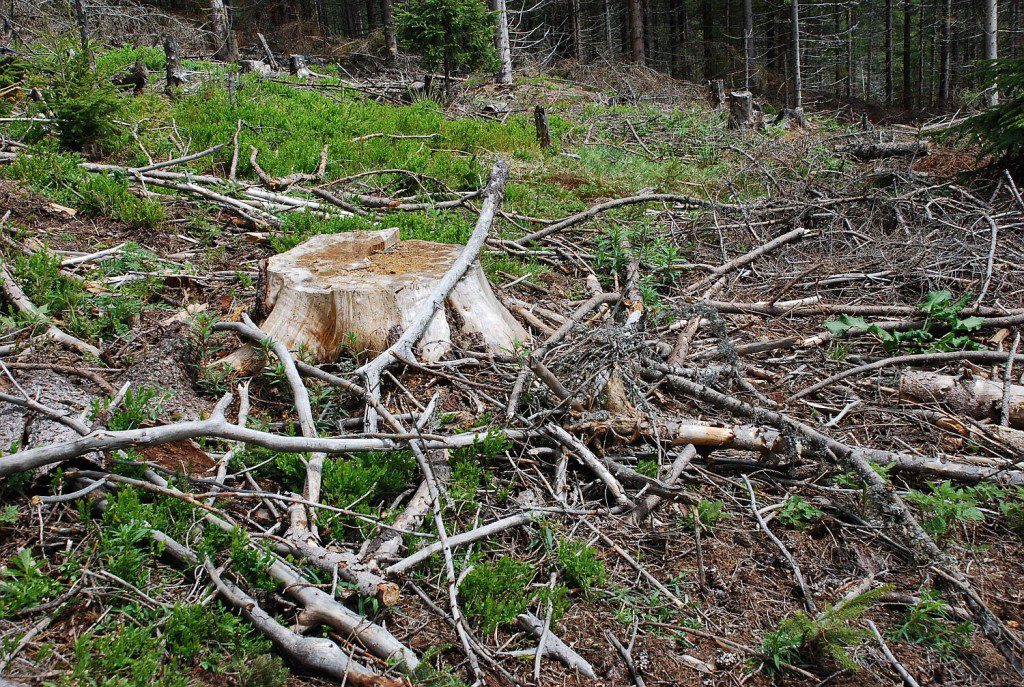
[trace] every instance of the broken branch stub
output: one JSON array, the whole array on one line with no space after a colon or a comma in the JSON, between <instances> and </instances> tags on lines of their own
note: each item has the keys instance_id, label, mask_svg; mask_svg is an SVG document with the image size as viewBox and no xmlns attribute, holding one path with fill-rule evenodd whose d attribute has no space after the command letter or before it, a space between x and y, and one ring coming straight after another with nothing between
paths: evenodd
<instances>
[{"instance_id":1,"label":"broken branch stub","mask_svg":"<svg viewBox=\"0 0 1024 687\"><path fill-rule=\"evenodd\" d=\"M422 305L463 251L463 246L413 240L399 241L397 228L315 236L289 251L269 259L263 302L269 315L260 329L293 351L305 349L319 361L334 361L343 351L379 353L414 323ZM453 333L494 353L513 349L516 341L527 342L530 336L494 296L479 262L474 262L446 299L444 308L437 310L418 342L417 353L423 361L436 362L452 348ZM225 360L239 366L252 354L245 348Z\"/></svg>"}]
</instances>

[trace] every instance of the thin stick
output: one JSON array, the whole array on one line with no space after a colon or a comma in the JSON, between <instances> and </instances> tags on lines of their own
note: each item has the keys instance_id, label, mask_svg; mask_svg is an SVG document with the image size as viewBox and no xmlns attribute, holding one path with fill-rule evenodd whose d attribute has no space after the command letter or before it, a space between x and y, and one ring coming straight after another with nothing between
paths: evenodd
<instances>
[{"instance_id":1,"label":"thin stick","mask_svg":"<svg viewBox=\"0 0 1024 687\"><path fill-rule=\"evenodd\" d=\"M810 591L805 581L799 565L783 542L771 531L758 509L754 490L747 476L743 474L743 479L749 494L752 511L759 525L784 556L792 569L802 594L806 610L813 615L817 613L817 609Z\"/></svg>"},{"instance_id":2,"label":"thin stick","mask_svg":"<svg viewBox=\"0 0 1024 687\"><path fill-rule=\"evenodd\" d=\"M865 621L877 641L885 657L905 682L908 687L920 687L919 683L914 679L902 664L894 655L885 641L874 622L870 620Z\"/></svg>"}]
</instances>

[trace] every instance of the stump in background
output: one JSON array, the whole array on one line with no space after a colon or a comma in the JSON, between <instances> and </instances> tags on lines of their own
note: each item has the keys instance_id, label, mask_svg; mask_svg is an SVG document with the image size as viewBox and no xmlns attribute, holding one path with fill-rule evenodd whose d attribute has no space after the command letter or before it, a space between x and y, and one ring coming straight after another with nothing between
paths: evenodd
<instances>
[{"instance_id":1,"label":"stump in background","mask_svg":"<svg viewBox=\"0 0 1024 687\"><path fill-rule=\"evenodd\" d=\"M552 142L546 110L542 106L538 105L534 109L534 118L536 131L538 140L542 148L552 148Z\"/></svg>"},{"instance_id":2,"label":"stump in background","mask_svg":"<svg viewBox=\"0 0 1024 687\"><path fill-rule=\"evenodd\" d=\"M708 82L709 90L709 98L712 106L716 109L721 108L725 103L726 98L725 91L724 80L720 79L716 79Z\"/></svg>"},{"instance_id":3,"label":"stump in background","mask_svg":"<svg viewBox=\"0 0 1024 687\"><path fill-rule=\"evenodd\" d=\"M293 76L301 78L309 78L313 73L308 69L305 56L297 54L293 54L289 56L289 73Z\"/></svg>"}]
</instances>

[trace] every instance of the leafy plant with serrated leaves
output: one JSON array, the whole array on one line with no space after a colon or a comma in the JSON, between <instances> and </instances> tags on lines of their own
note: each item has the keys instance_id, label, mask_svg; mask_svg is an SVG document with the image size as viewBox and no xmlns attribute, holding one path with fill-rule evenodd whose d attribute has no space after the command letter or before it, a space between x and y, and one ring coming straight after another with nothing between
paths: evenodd
<instances>
[{"instance_id":1,"label":"leafy plant with serrated leaves","mask_svg":"<svg viewBox=\"0 0 1024 687\"><path fill-rule=\"evenodd\" d=\"M956 300L949 290L931 291L917 307L925 319L919 326L901 331L890 331L861 317L844 314L836 319L824 323L825 329L835 336L844 336L852 332L866 332L878 338L887 352L902 350L935 351L976 350L982 347L970 337L984 324L984 319L976 316L960 317L972 295L968 293Z\"/></svg>"},{"instance_id":2,"label":"leafy plant with serrated leaves","mask_svg":"<svg viewBox=\"0 0 1024 687\"><path fill-rule=\"evenodd\" d=\"M793 495L787 499L778 514L778 520L786 526L799 530L805 530L820 519L823 515L822 511L798 495Z\"/></svg>"},{"instance_id":3,"label":"leafy plant with serrated leaves","mask_svg":"<svg viewBox=\"0 0 1024 687\"><path fill-rule=\"evenodd\" d=\"M924 517L921 521L922 527L930 534L940 539L946 538L957 523L980 522L984 521L984 515L979 506L980 494L974 489L955 488L949 480L939 483L931 483L927 491L910 490L905 498L921 507Z\"/></svg>"}]
</instances>

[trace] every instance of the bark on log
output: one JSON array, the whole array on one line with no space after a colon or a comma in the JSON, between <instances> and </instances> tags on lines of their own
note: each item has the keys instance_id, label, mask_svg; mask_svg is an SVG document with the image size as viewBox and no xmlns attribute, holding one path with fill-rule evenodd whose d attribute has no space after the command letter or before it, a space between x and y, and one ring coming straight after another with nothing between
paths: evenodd
<instances>
[{"instance_id":1,"label":"bark on log","mask_svg":"<svg viewBox=\"0 0 1024 687\"><path fill-rule=\"evenodd\" d=\"M999 418L1004 387L1002 383L977 377L962 376L958 377L933 372L917 371L907 371L902 374L900 381L900 392L922 401L938 402L954 410L979 419L988 419L998 422ZM1016 427L1024 427L1024 386L1012 385L1010 389L1010 399L1009 416L1010 424Z\"/></svg>"},{"instance_id":2,"label":"bark on log","mask_svg":"<svg viewBox=\"0 0 1024 687\"><path fill-rule=\"evenodd\" d=\"M851 146L848 150L856 157L865 161L895 157L903 157L927 155L931 149L928 141L911 141L909 142L881 142L858 144Z\"/></svg>"},{"instance_id":3,"label":"bark on log","mask_svg":"<svg viewBox=\"0 0 1024 687\"><path fill-rule=\"evenodd\" d=\"M385 350L398 332L408 330L418 314L420 306L463 251L463 246L417 241L399 242L397 228L316 236L287 252L269 259L264 303L272 310L261 329L293 351L305 346L318 361L334 361L346 347L354 352ZM495 352L511 350L517 341L526 342L531 337L493 295L479 262L474 262L446 299L446 308L436 312L419 341L419 354L424 361L436 362L452 348L452 331L449 319L458 323L457 331L470 339L481 341L487 350ZM240 351L225 360L236 366L250 357L250 351Z\"/></svg>"},{"instance_id":4,"label":"bark on log","mask_svg":"<svg viewBox=\"0 0 1024 687\"><path fill-rule=\"evenodd\" d=\"M257 37L267 59L267 63L271 69L276 72L279 68L276 59L263 33L258 32Z\"/></svg>"}]
</instances>

